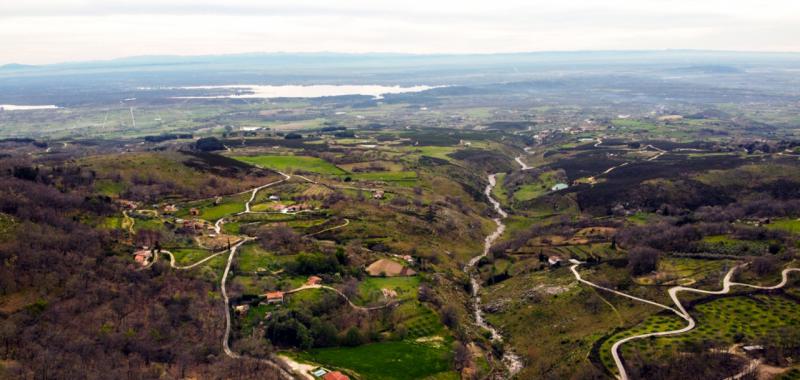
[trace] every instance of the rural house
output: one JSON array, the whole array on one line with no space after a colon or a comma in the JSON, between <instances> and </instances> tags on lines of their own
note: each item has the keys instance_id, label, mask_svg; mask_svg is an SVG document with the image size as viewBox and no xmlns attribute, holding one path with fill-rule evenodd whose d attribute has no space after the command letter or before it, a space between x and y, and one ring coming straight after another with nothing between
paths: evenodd
<instances>
[{"instance_id":1,"label":"rural house","mask_svg":"<svg viewBox=\"0 0 800 380\"><path fill-rule=\"evenodd\" d=\"M332 371L327 373L321 378L324 380L349 380L349 377L338 371Z\"/></svg>"},{"instance_id":2,"label":"rural house","mask_svg":"<svg viewBox=\"0 0 800 380\"><path fill-rule=\"evenodd\" d=\"M272 292L267 292L265 295L268 304L279 303L283 303L284 301L284 292L280 291L274 291Z\"/></svg>"},{"instance_id":3,"label":"rural house","mask_svg":"<svg viewBox=\"0 0 800 380\"><path fill-rule=\"evenodd\" d=\"M551 266L559 266L562 261L563 261L560 257L556 256L549 256L548 259L548 264Z\"/></svg>"}]
</instances>

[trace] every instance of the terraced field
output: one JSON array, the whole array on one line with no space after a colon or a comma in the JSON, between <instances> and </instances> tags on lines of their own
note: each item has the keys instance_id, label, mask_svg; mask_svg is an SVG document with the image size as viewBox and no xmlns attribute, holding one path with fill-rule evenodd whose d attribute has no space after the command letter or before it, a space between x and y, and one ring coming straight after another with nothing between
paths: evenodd
<instances>
[{"instance_id":1,"label":"terraced field","mask_svg":"<svg viewBox=\"0 0 800 380\"><path fill-rule=\"evenodd\" d=\"M641 354L646 358L658 357L666 353L677 351L691 351L691 347L711 343L724 349L736 343L749 344L758 344L762 341L781 341L782 337L800 334L800 303L782 296L754 295L744 296L721 297L697 305L689 312L697 319L697 328L683 334L647 339L636 340L622 346L621 353L623 358ZM613 343L625 337L654 332L675 330L685 326L686 322L677 316L658 314L648 318L633 328L616 333L604 341L600 348L600 357L604 365L611 371L616 371L610 350Z\"/></svg>"}]
</instances>

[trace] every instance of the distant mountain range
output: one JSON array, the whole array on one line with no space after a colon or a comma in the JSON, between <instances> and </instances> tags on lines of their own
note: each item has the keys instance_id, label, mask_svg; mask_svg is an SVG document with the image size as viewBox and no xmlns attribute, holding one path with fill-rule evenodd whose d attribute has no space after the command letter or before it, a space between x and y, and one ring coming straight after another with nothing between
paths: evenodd
<instances>
[{"instance_id":1,"label":"distant mountain range","mask_svg":"<svg viewBox=\"0 0 800 380\"><path fill-rule=\"evenodd\" d=\"M210 65L268 65L335 66L347 65L392 67L418 64L439 65L461 65L468 64L479 65L505 63L548 64L587 64L682 63L688 66L709 67L725 64L761 63L770 61L779 62L800 62L800 53L772 53L690 50L654 50L652 51L578 51L478 54L426 54L372 53L356 54L328 52L302 53L255 53L220 55L181 56L163 55L127 57L109 60L61 63L35 66L15 63L0 66L0 70L51 69L74 69L78 68L91 69L107 68L164 67Z\"/></svg>"},{"instance_id":2,"label":"distant mountain range","mask_svg":"<svg viewBox=\"0 0 800 380\"><path fill-rule=\"evenodd\" d=\"M0 70L4 71L19 70L29 69L37 67L38 66L13 63L9 63L11 64L7 64L0 66Z\"/></svg>"}]
</instances>

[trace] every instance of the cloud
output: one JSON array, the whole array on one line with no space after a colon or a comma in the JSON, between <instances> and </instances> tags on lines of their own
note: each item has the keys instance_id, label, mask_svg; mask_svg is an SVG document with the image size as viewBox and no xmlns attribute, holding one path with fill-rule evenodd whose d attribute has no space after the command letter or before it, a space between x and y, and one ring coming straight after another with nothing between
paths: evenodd
<instances>
[{"instance_id":1,"label":"cloud","mask_svg":"<svg viewBox=\"0 0 800 380\"><path fill-rule=\"evenodd\" d=\"M146 54L205 54L275 51L415 52L500 52L546 50L643 49L687 48L699 49L800 51L800 1L772 0L768 6L757 0L637 0L565 0L555 1L533 0L438 0L371 1L363 0L296 0L290 1L232 0L221 1L201 0L29 0L0 2L0 36L4 49L0 50L0 62L28 62L33 63L110 58Z\"/></svg>"}]
</instances>

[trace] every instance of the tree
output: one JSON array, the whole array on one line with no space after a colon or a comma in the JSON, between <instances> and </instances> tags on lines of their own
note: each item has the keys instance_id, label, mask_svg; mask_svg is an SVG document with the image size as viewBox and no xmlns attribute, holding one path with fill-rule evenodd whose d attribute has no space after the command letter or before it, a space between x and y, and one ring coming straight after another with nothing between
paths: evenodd
<instances>
[{"instance_id":1,"label":"tree","mask_svg":"<svg viewBox=\"0 0 800 380\"><path fill-rule=\"evenodd\" d=\"M628 268L633 276L637 276L652 272L657 269L660 256L660 251L647 247L637 247L630 250L628 254Z\"/></svg>"},{"instance_id":2,"label":"tree","mask_svg":"<svg viewBox=\"0 0 800 380\"><path fill-rule=\"evenodd\" d=\"M361 333L357 327L353 326L354 327L349 328L346 333L342 340L342 344L346 346L353 347L358 346L363 344L363 338Z\"/></svg>"},{"instance_id":3,"label":"tree","mask_svg":"<svg viewBox=\"0 0 800 380\"><path fill-rule=\"evenodd\" d=\"M755 258L752 262L752 268L755 273L759 276L764 276L768 275L773 272L777 269L777 264L775 259L771 257L761 256Z\"/></svg>"},{"instance_id":4,"label":"tree","mask_svg":"<svg viewBox=\"0 0 800 380\"><path fill-rule=\"evenodd\" d=\"M225 150L226 149L224 145L221 141L214 137L207 137L198 139L195 143L195 149L206 152L215 151Z\"/></svg>"},{"instance_id":5,"label":"tree","mask_svg":"<svg viewBox=\"0 0 800 380\"><path fill-rule=\"evenodd\" d=\"M441 311L441 320L443 324L450 328L454 328L458 322L458 313L454 307L450 305L446 305Z\"/></svg>"},{"instance_id":6,"label":"tree","mask_svg":"<svg viewBox=\"0 0 800 380\"><path fill-rule=\"evenodd\" d=\"M257 231L257 234L259 238L259 244L265 249L281 254L292 254L296 253L304 248L304 244L303 237L290 227L282 225L279 226L263 228Z\"/></svg>"},{"instance_id":7,"label":"tree","mask_svg":"<svg viewBox=\"0 0 800 380\"><path fill-rule=\"evenodd\" d=\"M469 366L471 360L471 356L468 348L463 342L459 341L453 342L454 363L456 370L460 371L464 368Z\"/></svg>"}]
</instances>

